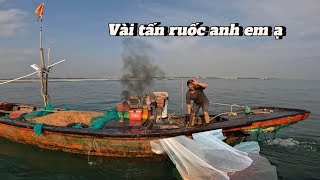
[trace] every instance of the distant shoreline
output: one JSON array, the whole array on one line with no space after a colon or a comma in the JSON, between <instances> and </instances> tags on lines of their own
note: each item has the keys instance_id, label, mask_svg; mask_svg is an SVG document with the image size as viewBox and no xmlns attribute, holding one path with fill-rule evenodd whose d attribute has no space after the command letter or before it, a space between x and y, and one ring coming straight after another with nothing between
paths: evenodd
<instances>
[{"instance_id":1,"label":"distant shoreline","mask_svg":"<svg viewBox=\"0 0 320 180\"><path fill-rule=\"evenodd\" d=\"M122 79L120 78L50 78L49 81L52 82L65 82L84 81L119 81ZM280 79L278 78L272 78L266 77L262 78L250 77L246 78L236 77L198 77L196 78L203 79L231 79L235 80L240 79L259 79L263 80ZM168 80L187 79L191 79L194 77L151 77L151 79L158 80ZM24 79L15 81L16 82L38 82L41 80L37 79ZM12 79L0 79L0 82L4 82L7 81ZM126 79L129 80L140 80L136 78L129 78L131 79Z\"/></svg>"},{"instance_id":2,"label":"distant shoreline","mask_svg":"<svg viewBox=\"0 0 320 180\"><path fill-rule=\"evenodd\" d=\"M99 79L93 78L63 78L59 79L61 78L56 79L52 78L48 80L50 81L48 82L66 82L83 81L102 81L117 80L121 80L119 79L101 79L97 78ZM22 80L13 81L17 83L18 82L40 82L40 79L26 79ZM10 80L11 79L0 79L0 83L3 82Z\"/></svg>"}]
</instances>

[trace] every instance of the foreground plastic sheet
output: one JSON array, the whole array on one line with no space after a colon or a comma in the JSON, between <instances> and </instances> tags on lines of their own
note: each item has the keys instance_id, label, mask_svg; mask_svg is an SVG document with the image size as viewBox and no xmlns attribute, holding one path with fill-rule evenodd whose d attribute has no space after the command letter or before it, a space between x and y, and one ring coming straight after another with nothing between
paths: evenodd
<instances>
[{"instance_id":1,"label":"foreground plastic sheet","mask_svg":"<svg viewBox=\"0 0 320 180\"><path fill-rule=\"evenodd\" d=\"M170 158L183 178L192 180L197 179L277 179L275 167L271 165L267 159L259 155L260 146L255 142L247 142L243 144L242 143L238 145L237 149L230 146L222 141L225 138L220 130L206 132L193 134L193 140L183 136L174 137L150 142L152 147L152 151L158 154L167 153Z\"/></svg>"},{"instance_id":2,"label":"foreground plastic sheet","mask_svg":"<svg viewBox=\"0 0 320 180\"><path fill-rule=\"evenodd\" d=\"M235 149L239 150L244 152L251 153L259 154L260 150L260 146L259 146L258 142L252 141L248 142L243 142L239 144L234 146Z\"/></svg>"},{"instance_id":3,"label":"foreground plastic sheet","mask_svg":"<svg viewBox=\"0 0 320 180\"><path fill-rule=\"evenodd\" d=\"M276 167L271 165L269 161L264 157L258 154L254 153L249 153L249 156L253 161L252 165L246 169L242 171L236 172L233 174L229 174L230 179L233 180L242 180L246 179L251 180L275 180L279 179L277 177Z\"/></svg>"}]
</instances>

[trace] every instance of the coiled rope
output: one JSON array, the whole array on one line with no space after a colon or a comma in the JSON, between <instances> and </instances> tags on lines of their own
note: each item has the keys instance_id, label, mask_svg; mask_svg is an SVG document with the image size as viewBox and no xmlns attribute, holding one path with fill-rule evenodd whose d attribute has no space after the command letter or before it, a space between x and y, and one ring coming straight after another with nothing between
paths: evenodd
<instances>
[{"instance_id":1,"label":"coiled rope","mask_svg":"<svg viewBox=\"0 0 320 180\"><path fill-rule=\"evenodd\" d=\"M220 116L223 115L228 114L228 116L236 116L237 114L237 112L233 112L233 107L236 107L245 108L245 114L249 114L251 111L250 107L249 106L245 106L236 104L232 104L218 103L211 103L209 104L217 105L226 106L230 106L230 112L224 112L217 115L210 119L211 120L215 119L215 118Z\"/></svg>"}]
</instances>

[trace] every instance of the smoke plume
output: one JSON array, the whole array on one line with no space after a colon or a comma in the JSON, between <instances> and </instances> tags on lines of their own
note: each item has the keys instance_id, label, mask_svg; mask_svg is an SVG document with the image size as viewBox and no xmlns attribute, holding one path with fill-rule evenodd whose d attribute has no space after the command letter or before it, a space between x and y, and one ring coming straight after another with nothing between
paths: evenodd
<instances>
[{"instance_id":1,"label":"smoke plume","mask_svg":"<svg viewBox=\"0 0 320 180\"><path fill-rule=\"evenodd\" d=\"M123 98L128 99L130 94L137 95L142 95L146 89L152 85L154 77L164 77L165 73L156 65L151 62L151 59L147 52L151 50L147 44L141 41L130 39L126 39L124 42L124 51L122 55L123 65L123 69L124 73L121 79L123 90L122 94Z\"/></svg>"}]
</instances>

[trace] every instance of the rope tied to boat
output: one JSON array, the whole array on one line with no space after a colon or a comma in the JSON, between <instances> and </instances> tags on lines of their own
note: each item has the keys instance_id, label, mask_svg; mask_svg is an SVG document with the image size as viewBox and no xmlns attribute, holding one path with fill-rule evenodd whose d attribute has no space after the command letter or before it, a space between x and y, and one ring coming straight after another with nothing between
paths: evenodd
<instances>
[{"instance_id":1,"label":"rope tied to boat","mask_svg":"<svg viewBox=\"0 0 320 180\"><path fill-rule=\"evenodd\" d=\"M252 129L248 130L244 130L245 132L250 134L254 134L256 135L256 139L260 142L265 141L263 142L268 142L268 140L273 140L275 139L277 135L280 130L281 129L291 125L295 123L296 123L295 121L294 123L290 123L276 126L271 127L267 127L263 128L259 127ZM268 138L266 134L268 132L272 132L274 133L272 137L273 138ZM259 138L262 136L260 135L263 135L263 139Z\"/></svg>"},{"instance_id":2,"label":"rope tied to boat","mask_svg":"<svg viewBox=\"0 0 320 180\"><path fill-rule=\"evenodd\" d=\"M93 138L91 144L89 142L88 155L88 159L87 157L88 163L89 165L93 165L95 163L91 161L90 160L90 152L93 151L97 151L98 148L99 150L99 146L95 139L96 138Z\"/></svg>"},{"instance_id":3,"label":"rope tied to boat","mask_svg":"<svg viewBox=\"0 0 320 180\"><path fill-rule=\"evenodd\" d=\"M237 116L239 112L235 112L233 111L233 107L236 107L245 108L244 113L246 114L250 114L251 110L252 109L248 106L245 106L236 104L232 104L218 103L209 103L211 104L225 106L230 106L230 113L229 111L217 114L217 115L211 118L210 117L210 121L211 121L216 118L222 115L235 116Z\"/></svg>"},{"instance_id":4,"label":"rope tied to boat","mask_svg":"<svg viewBox=\"0 0 320 180\"><path fill-rule=\"evenodd\" d=\"M275 127L275 131L273 137L274 140L276 138L276 136L280 130L281 129L296 123L295 121L294 123L290 123L281 125Z\"/></svg>"},{"instance_id":5,"label":"rope tied to boat","mask_svg":"<svg viewBox=\"0 0 320 180\"><path fill-rule=\"evenodd\" d=\"M265 133L260 127L256 129L258 129L257 137L258 141L262 142L260 141L263 141L259 138L262 133L264 137L264 141L267 142L267 138Z\"/></svg>"},{"instance_id":6,"label":"rope tied to boat","mask_svg":"<svg viewBox=\"0 0 320 180\"><path fill-rule=\"evenodd\" d=\"M251 108L249 106L245 106L236 104L232 104L218 103L209 103L211 104L225 106L230 106L230 111L228 115L231 116L235 116L238 114L235 112L233 112L233 107L236 107L245 108L244 112L246 113L244 114L249 114L251 112Z\"/></svg>"}]
</instances>

